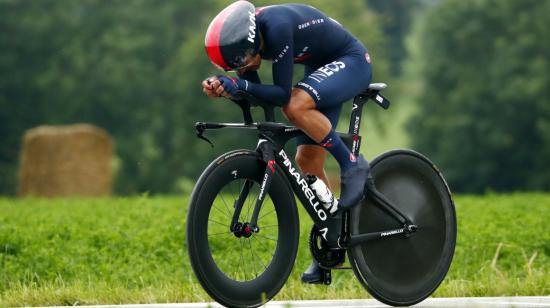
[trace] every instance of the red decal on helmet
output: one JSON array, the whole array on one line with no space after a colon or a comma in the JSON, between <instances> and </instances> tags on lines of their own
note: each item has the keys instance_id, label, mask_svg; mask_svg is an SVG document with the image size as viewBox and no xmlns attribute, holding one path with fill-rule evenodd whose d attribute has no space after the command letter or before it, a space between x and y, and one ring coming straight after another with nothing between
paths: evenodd
<instances>
[{"instance_id":1,"label":"red decal on helmet","mask_svg":"<svg viewBox=\"0 0 550 308\"><path fill-rule=\"evenodd\" d=\"M262 11L270 7L272 7L272 5L268 5L270 6L258 7L255 9L255 14L256 16L260 15Z\"/></svg>"},{"instance_id":2,"label":"red decal on helmet","mask_svg":"<svg viewBox=\"0 0 550 308\"><path fill-rule=\"evenodd\" d=\"M227 18L238 5L240 5L240 1L237 1L219 13L214 19L208 27L205 39L205 46L207 54L212 63L220 68L224 70L230 70L231 68L225 62L222 55L220 47L220 36L222 28Z\"/></svg>"}]
</instances>

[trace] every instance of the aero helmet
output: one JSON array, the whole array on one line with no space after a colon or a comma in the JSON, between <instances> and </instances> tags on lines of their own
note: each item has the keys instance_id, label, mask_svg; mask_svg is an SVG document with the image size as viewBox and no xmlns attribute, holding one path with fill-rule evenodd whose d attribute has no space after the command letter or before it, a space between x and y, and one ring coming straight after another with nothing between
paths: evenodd
<instances>
[{"instance_id":1,"label":"aero helmet","mask_svg":"<svg viewBox=\"0 0 550 308\"><path fill-rule=\"evenodd\" d=\"M226 71L235 70L243 66L245 58L248 54L256 55L259 49L260 42L257 31L255 12L255 6L247 1L237 1L224 9L213 19L208 28L205 37L205 48L210 61L219 68Z\"/></svg>"}]
</instances>

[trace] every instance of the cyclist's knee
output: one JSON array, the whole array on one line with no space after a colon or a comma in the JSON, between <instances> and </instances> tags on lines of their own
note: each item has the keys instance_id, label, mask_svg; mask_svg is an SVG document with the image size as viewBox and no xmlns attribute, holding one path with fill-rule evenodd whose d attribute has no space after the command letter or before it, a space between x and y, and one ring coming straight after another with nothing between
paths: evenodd
<instances>
[{"instance_id":1,"label":"cyclist's knee","mask_svg":"<svg viewBox=\"0 0 550 308\"><path fill-rule=\"evenodd\" d=\"M290 122L295 123L298 121L306 109L304 109L300 102L291 99L289 103L282 108L283 113Z\"/></svg>"},{"instance_id":2,"label":"cyclist's knee","mask_svg":"<svg viewBox=\"0 0 550 308\"><path fill-rule=\"evenodd\" d=\"M288 104L284 106L282 110L285 116L293 123L300 120L306 111L315 108L315 104L313 100L309 94L303 90L298 88L294 88L291 94L290 100Z\"/></svg>"}]
</instances>

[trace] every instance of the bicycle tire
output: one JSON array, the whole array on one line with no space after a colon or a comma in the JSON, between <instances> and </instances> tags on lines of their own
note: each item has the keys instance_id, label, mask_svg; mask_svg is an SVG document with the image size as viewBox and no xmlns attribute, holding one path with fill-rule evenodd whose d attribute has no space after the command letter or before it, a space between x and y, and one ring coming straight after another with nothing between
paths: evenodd
<instances>
[{"instance_id":1,"label":"bicycle tire","mask_svg":"<svg viewBox=\"0 0 550 308\"><path fill-rule=\"evenodd\" d=\"M418 226L417 232L409 236L394 236L368 242L348 249L350 262L357 278L373 297L388 305L397 306L409 306L422 301L434 292L446 276L453 258L456 241L456 217L454 205L449 187L437 167L421 154L410 150L395 150L380 155L372 161L371 166L376 188ZM350 217L350 234L357 234L394 229L400 227L398 222L366 198L360 205L352 209Z\"/></svg>"},{"instance_id":2,"label":"bicycle tire","mask_svg":"<svg viewBox=\"0 0 550 308\"><path fill-rule=\"evenodd\" d=\"M236 150L225 154L213 161L200 176L191 196L187 218L187 248L192 267L198 280L206 292L215 300L223 305L233 307L254 307L262 305L276 295L288 279L296 258L299 238L299 225L298 214L294 196L289 184L282 174L276 172L260 213L258 223L260 231L245 239L237 237L227 229L230 234L209 236L210 228L219 227L216 223L225 223L217 218L210 220L213 216L225 211L222 206L231 211L229 217L233 214L231 205L217 205L218 195L228 185L237 180L253 180L253 187L259 188L266 166L257 153L247 150ZM238 267L255 264L262 261L258 254L266 250L265 254L269 259L270 247L274 246L273 258L260 266L260 274L247 276L247 271L243 275L231 272L231 265L236 263L234 252L230 247L236 241L240 242L241 254ZM277 219L277 224L270 229L278 236L276 242L268 241L268 248L256 244L261 235L268 237L265 232L269 232L269 228L262 229L262 221L267 219ZM250 218L255 202L255 194L251 192L245 202L249 207L245 219ZM273 206L274 214L265 213L263 208ZM245 249L247 240L251 250L243 254L243 241ZM228 198L227 194L221 193L222 200ZM241 218L245 210L243 206ZM267 218L261 216L267 214Z\"/></svg>"}]
</instances>

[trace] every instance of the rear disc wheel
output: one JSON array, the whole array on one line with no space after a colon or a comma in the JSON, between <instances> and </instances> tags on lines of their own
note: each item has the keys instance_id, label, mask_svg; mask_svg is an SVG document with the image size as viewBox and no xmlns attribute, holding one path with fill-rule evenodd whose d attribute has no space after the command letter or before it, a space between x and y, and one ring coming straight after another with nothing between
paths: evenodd
<instances>
[{"instance_id":1,"label":"rear disc wheel","mask_svg":"<svg viewBox=\"0 0 550 308\"><path fill-rule=\"evenodd\" d=\"M437 168L425 157L413 151L405 150L397 150L383 154L375 159L371 165L376 188L415 224L419 227L415 233L408 235L393 236L364 243L349 249L350 261L355 274L372 296L387 304L395 306L405 306L417 303L431 295L443 280L450 266L454 252L456 237L456 220L454 206L449 188ZM395 229L401 227L398 222L366 197L362 204L351 210L350 231L352 235Z\"/></svg>"}]
</instances>

